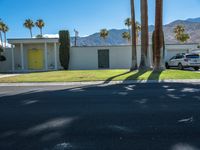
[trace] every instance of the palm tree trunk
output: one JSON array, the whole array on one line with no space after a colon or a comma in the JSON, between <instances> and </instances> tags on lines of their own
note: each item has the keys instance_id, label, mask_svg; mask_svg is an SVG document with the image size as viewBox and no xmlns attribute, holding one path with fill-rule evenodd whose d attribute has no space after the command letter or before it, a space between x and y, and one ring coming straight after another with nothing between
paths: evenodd
<instances>
[{"instance_id":1,"label":"palm tree trunk","mask_svg":"<svg viewBox=\"0 0 200 150\"><path fill-rule=\"evenodd\" d=\"M129 44L131 44L131 29L132 28L128 27L129 36L128 43Z\"/></svg>"},{"instance_id":2,"label":"palm tree trunk","mask_svg":"<svg viewBox=\"0 0 200 150\"><path fill-rule=\"evenodd\" d=\"M3 48L3 40L1 31L0 30L0 34L1 44Z\"/></svg>"},{"instance_id":3,"label":"palm tree trunk","mask_svg":"<svg viewBox=\"0 0 200 150\"><path fill-rule=\"evenodd\" d=\"M141 58L140 69L145 69L145 70L149 68L149 63L147 62L148 48L149 39L148 34L148 4L147 0L141 0Z\"/></svg>"},{"instance_id":4,"label":"palm tree trunk","mask_svg":"<svg viewBox=\"0 0 200 150\"><path fill-rule=\"evenodd\" d=\"M164 68L164 44L163 46L164 41L163 24L163 0L156 0L156 10L155 27L155 33L154 37L155 49L155 59L154 70L156 71L163 70Z\"/></svg>"},{"instance_id":5,"label":"palm tree trunk","mask_svg":"<svg viewBox=\"0 0 200 150\"><path fill-rule=\"evenodd\" d=\"M40 33L41 37L43 35L42 31L42 28L40 28Z\"/></svg>"},{"instance_id":6,"label":"palm tree trunk","mask_svg":"<svg viewBox=\"0 0 200 150\"><path fill-rule=\"evenodd\" d=\"M134 0L131 0L131 13L132 27L132 34L131 32L132 36L132 65L130 70L132 71L137 69L138 65L137 67L137 56L136 41L136 26L135 22L136 24L135 17L135 11Z\"/></svg>"},{"instance_id":7,"label":"palm tree trunk","mask_svg":"<svg viewBox=\"0 0 200 150\"><path fill-rule=\"evenodd\" d=\"M6 44L7 40L6 36L6 32L4 32L4 51L6 48Z\"/></svg>"},{"instance_id":8,"label":"palm tree trunk","mask_svg":"<svg viewBox=\"0 0 200 150\"><path fill-rule=\"evenodd\" d=\"M138 38L139 38L138 34L139 34L137 30L136 31L136 46L138 43Z\"/></svg>"},{"instance_id":9,"label":"palm tree trunk","mask_svg":"<svg viewBox=\"0 0 200 150\"><path fill-rule=\"evenodd\" d=\"M30 34L32 39L32 29L30 29Z\"/></svg>"}]
</instances>

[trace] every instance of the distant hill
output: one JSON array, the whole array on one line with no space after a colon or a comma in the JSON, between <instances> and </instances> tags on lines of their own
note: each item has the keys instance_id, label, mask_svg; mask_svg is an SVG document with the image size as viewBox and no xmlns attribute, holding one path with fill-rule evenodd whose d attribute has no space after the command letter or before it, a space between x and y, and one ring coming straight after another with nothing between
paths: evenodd
<instances>
[{"instance_id":1,"label":"distant hill","mask_svg":"<svg viewBox=\"0 0 200 150\"><path fill-rule=\"evenodd\" d=\"M175 39L174 35L175 36L173 32L174 28L178 25L182 25L185 26L186 31L190 36L191 37L188 43L200 43L200 18L193 18L195 19L179 20L178 20L166 25L164 25L165 40L166 44L173 44L180 43ZM96 33L86 37L79 37L78 40L78 45L81 46L93 46L110 45L127 45L128 43L126 39L125 41L122 37L122 33L128 30L124 29L116 30L118 29L111 29L113 30L109 30L109 34L108 38L105 41L101 39L99 33ZM150 42L151 44L151 40L153 29L154 31L154 26L152 25L149 26L149 32ZM74 43L74 38L72 38L72 43Z\"/></svg>"},{"instance_id":2,"label":"distant hill","mask_svg":"<svg viewBox=\"0 0 200 150\"><path fill-rule=\"evenodd\" d=\"M190 18L185 21L194 22L200 23L200 17L198 18Z\"/></svg>"}]
</instances>

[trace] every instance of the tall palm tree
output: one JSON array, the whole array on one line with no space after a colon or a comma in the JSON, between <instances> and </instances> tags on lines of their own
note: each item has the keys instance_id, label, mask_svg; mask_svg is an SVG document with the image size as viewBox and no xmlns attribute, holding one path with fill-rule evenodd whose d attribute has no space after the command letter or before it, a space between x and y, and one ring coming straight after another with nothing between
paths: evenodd
<instances>
[{"instance_id":1,"label":"tall palm tree","mask_svg":"<svg viewBox=\"0 0 200 150\"><path fill-rule=\"evenodd\" d=\"M104 41L104 43L109 34L109 31L106 29L101 29L100 32L100 36Z\"/></svg>"},{"instance_id":2,"label":"tall palm tree","mask_svg":"<svg viewBox=\"0 0 200 150\"><path fill-rule=\"evenodd\" d=\"M155 55L154 68L155 71L163 70L164 68L164 41L163 24L163 0L156 0L156 11L155 24L154 41L154 45L155 51L154 49L155 54L153 55Z\"/></svg>"},{"instance_id":3,"label":"tall palm tree","mask_svg":"<svg viewBox=\"0 0 200 150\"><path fill-rule=\"evenodd\" d=\"M43 36L42 30L45 25L44 21L42 19L38 19L35 24L40 30L40 35Z\"/></svg>"},{"instance_id":4,"label":"tall palm tree","mask_svg":"<svg viewBox=\"0 0 200 150\"><path fill-rule=\"evenodd\" d=\"M140 0L141 2L141 56L140 69L144 69L145 70L149 68L148 64L149 64L147 59L148 51L148 44L149 40L148 33L148 4L147 0Z\"/></svg>"},{"instance_id":5,"label":"tall palm tree","mask_svg":"<svg viewBox=\"0 0 200 150\"><path fill-rule=\"evenodd\" d=\"M30 30L30 33L32 39L32 29L34 26L34 22L30 19L26 19L23 25L24 25L24 27Z\"/></svg>"},{"instance_id":6,"label":"tall palm tree","mask_svg":"<svg viewBox=\"0 0 200 150\"><path fill-rule=\"evenodd\" d=\"M139 22L136 22L136 42L138 45L138 41L140 40L138 40L139 36L139 32L141 32L141 26Z\"/></svg>"},{"instance_id":7,"label":"tall palm tree","mask_svg":"<svg viewBox=\"0 0 200 150\"><path fill-rule=\"evenodd\" d=\"M8 32L9 28L6 24L3 24L2 29L3 34L4 32L4 46L6 49L6 44L7 40L6 33Z\"/></svg>"},{"instance_id":8,"label":"tall palm tree","mask_svg":"<svg viewBox=\"0 0 200 150\"><path fill-rule=\"evenodd\" d=\"M138 68L137 63L137 56L136 41L136 35L137 37L136 32L136 26L135 22L136 24L135 17L135 5L134 0L130 0L131 8L131 23L132 21L131 25L132 31L131 33L132 37L132 48L131 46L132 50L132 62L130 70L132 71L137 69Z\"/></svg>"},{"instance_id":9,"label":"tall palm tree","mask_svg":"<svg viewBox=\"0 0 200 150\"><path fill-rule=\"evenodd\" d=\"M124 22L124 23L126 27L127 25L129 34L131 34L131 29L130 28L132 24L131 18L127 18Z\"/></svg>"},{"instance_id":10,"label":"tall palm tree","mask_svg":"<svg viewBox=\"0 0 200 150\"><path fill-rule=\"evenodd\" d=\"M0 38L2 48L3 46L3 41L2 32L3 24L4 24L2 20L0 18Z\"/></svg>"}]
</instances>

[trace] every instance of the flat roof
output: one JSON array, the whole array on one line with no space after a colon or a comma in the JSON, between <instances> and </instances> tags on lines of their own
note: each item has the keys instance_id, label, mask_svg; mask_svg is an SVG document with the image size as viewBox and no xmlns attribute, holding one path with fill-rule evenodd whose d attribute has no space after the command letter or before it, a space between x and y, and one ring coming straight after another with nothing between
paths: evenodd
<instances>
[{"instance_id":1,"label":"flat roof","mask_svg":"<svg viewBox=\"0 0 200 150\"><path fill-rule=\"evenodd\" d=\"M14 39L11 38L9 39L8 40L9 45L10 44L14 44L27 43L57 43L58 42L58 38L12 38Z\"/></svg>"}]
</instances>

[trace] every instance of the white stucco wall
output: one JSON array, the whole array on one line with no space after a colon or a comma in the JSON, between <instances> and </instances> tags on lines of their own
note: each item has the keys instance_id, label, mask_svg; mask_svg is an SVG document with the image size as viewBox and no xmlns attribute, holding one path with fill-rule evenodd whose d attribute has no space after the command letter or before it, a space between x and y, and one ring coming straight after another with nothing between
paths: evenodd
<instances>
[{"instance_id":1,"label":"white stucco wall","mask_svg":"<svg viewBox=\"0 0 200 150\"><path fill-rule=\"evenodd\" d=\"M98 69L98 60L97 49L93 47L72 47L70 51L70 66L69 68L73 70L80 70L84 69L82 70Z\"/></svg>"},{"instance_id":2,"label":"white stucco wall","mask_svg":"<svg viewBox=\"0 0 200 150\"><path fill-rule=\"evenodd\" d=\"M1 62L0 60L0 72L7 72L11 71L12 65L11 50L12 49L8 48L3 52L3 54L6 58L6 61Z\"/></svg>"},{"instance_id":3,"label":"white stucco wall","mask_svg":"<svg viewBox=\"0 0 200 150\"><path fill-rule=\"evenodd\" d=\"M104 49L108 49L109 51L109 57L110 69L127 69L131 67L131 46L109 46L103 47L99 46L101 47L72 47L70 51L70 64L69 68L72 70L87 70L98 69L98 50ZM166 60L170 59L170 58L178 53L185 53L194 49L196 49L198 44L176 45L171 44L173 45L166 45ZM5 62L0 62L0 72L8 72L12 70L12 68L11 49L9 47L4 53L7 59ZM27 52L30 48L31 49L35 48L44 50L44 43L34 43L30 44L25 42L24 47L24 65L26 71L28 69ZM48 57L48 66L51 71L52 63L54 66L55 62L54 51L54 43L47 43ZM16 71L21 71L19 70L21 69L16 66L21 65L21 59L20 44L16 44L14 50L15 63L15 67ZM140 64L141 54L141 47L137 45L137 53L138 65ZM59 57L59 46L57 42L57 59L58 69L62 68L60 64ZM150 44L149 49L150 61L150 65L152 65L152 47ZM45 58L44 60L44 65L45 63Z\"/></svg>"}]
</instances>

